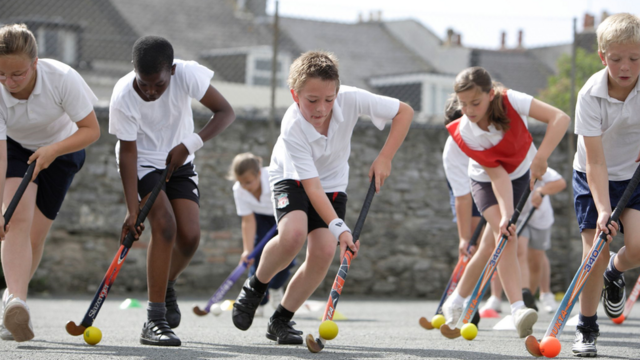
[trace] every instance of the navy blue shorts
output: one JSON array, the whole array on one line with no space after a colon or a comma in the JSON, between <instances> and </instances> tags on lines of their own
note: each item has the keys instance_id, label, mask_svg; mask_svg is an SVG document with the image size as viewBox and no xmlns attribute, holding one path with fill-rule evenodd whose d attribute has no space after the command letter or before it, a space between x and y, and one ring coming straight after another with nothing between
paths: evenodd
<instances>
[{"instance_id":1,"label":"navy blue shorts","mask_svg":"<svg viewBox=\"0 0 640 360\"><path fill-rule=\"evenodd\" d=\"M169 181L164 183L162 189L166 193L169 200L180 199L186 199L191 200L199 205L199 191L197 183L198 179L198 175L195 171L195 166L191 162L181 166L174 171ZM141 179L138 180L138 192L140 200L150 193L158 182L164 169L157 169L147 174Z\"/></svg>"},{"instance_id":2,"label":"navy blue shorts","mask_svg":"<svg viewBox=\"0 0 640 360\"><path fill-rule=\"evenodd\" d=\"M34 182L38 185L36 200L36 205L45 217L51 220L55 220L62 205L63 201L75 175L83 166L85 159L85 149L60 156L54 160L48 168L41 171L38 175ZM7 158L8 162L6 178L22 178L26 172L28 167L27 161L34 152L21 146L19 143L7 137Z\"/></svg>"},{"instance_id":3,"label":"navy blue shorts","mask_svg":"<svg viewBox=\"0 0 640 360\"><path fill-rule=\"evenodd\" d=\"M573 177L574 206L579 227L581 232L585 229L596 229L598 214L587 180L586 173L573 170ZM612 209L614 209L627 186L631 180L625 180L623 181L609 181L609 196ZM640 211L640 187L637 187L628 202L625 208L632 208Z\"/></svg>"},{"instance_id":4,"label":"navy blue shorts","mask_svg":"<svg viewBox=\"0 0 640 360\"><path fill-rule=\"evenodd\" d=\"M278 221L287 214L295 210L300 210L306 212L308 219L308 227L307 234L318 228L328 228L328 226L322 219L313 207L300 181L294 180L282 180L274 185L273 193L272 195L275 201L276 207L276 217ZM343 192L335 192L331 193L326 193L337 215L341 219L345 219L347 199L347 194Z\"/></svg>"},{"instance_id":5,"label":"navy blue shorts","mask_svg":"<svg viewBox=\"0 0 640 360\"><path fill-rule=\"evenodd\" d=\"M453 216L453 222L456 223L457 221L455 205L455 197L449 182L447 180L447 185L449 190L450 200L450 204ZM480 217L481 215L472 197L472 217Z\"/></svg>"}]
</instances>

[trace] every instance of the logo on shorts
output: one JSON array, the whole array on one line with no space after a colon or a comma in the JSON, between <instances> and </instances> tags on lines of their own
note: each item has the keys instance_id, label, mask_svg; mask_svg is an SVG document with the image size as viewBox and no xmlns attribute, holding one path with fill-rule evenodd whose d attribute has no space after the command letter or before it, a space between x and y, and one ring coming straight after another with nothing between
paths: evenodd
<instances>
[{"instance_id":1,"label":"logo on shorts","mask_svg":"<svg viewBox=\"0 0 640 360\"><path fill-rule=\"evenodd\" d=\"M194 194L199 197L198 189L196 188L194 188L193 191Z\"/></svg>"},{"instance_id":2,"label":"logo on shorts","mask_svg":"<svg viewBox=\"0 0 640 360\"><path fill-rule=\"evenodd\" d=\"M277 208L280 209L284 208L289 205L289 203L288 194L284 193L286 194L282 194L277 197Z\"/></svg>"}]
</instances>

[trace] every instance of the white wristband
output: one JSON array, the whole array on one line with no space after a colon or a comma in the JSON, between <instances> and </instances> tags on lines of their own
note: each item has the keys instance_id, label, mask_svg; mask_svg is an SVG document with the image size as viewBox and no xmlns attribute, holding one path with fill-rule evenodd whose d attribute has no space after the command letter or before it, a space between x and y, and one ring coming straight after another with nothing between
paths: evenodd
<instances>
[{"instance_id":1,"label":"white wristband","mask_svg":"<svg viewBox=\"0 0 640 360\"><path fill-rule=\"evenodd\" d=\"M200 136L196 133L192 133L182 140L181 143L184 144L188 151L190 155L194 154L196 151L203 147L204 143Z\"/></svg>"},{"instance_id":2,"label":"white wristband","mask_svg":"<svg viewBox=\"0 0 640 360\"><path fill-rule=\"evenodd\" d=\"M332 220L330 224L329 225L329 229L335 237L339 244L339 238L342 233L346 231L347 232L351 232L351 231L347 226L343 220L339 218L335 218L337 219Z\"/></svg>"}]
</instances>

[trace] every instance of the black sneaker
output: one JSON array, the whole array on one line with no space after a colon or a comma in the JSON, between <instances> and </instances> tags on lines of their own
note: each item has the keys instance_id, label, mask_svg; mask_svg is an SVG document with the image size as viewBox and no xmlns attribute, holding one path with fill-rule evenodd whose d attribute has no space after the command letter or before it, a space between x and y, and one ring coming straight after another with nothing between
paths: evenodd
<instances>
[{"instance_id":1,"label":"black sneaker","mask_svg":"<svg viewBox=\"0 0 640 360\"><path fill-rule=\"evenodd\" d=\"M178 327L181 321L181 313L177 303L177 297L175 289L173 287L169 287L166 291L165 301L166 311L166 318L167 322L172 329Z\"/></svg>"},{"instance_id":2,"label":"black sneaker","mask_svg":"<svg viewBox=\"0 0 640 360\"><path fill-rule=\"evenodd\" d=\"M303 340L301 336L297 334L293 334L291 330L298 332L297 330L293 329L289 322L280 318L271 318L268 325L268 329L266 335L268 339L275 341L279 344L302 344Z\"/></svg>"},{"instance_id":3,"label":"black sneaker","mask_svg":"<svg viewBox=\"0 0 640 360\"><path fill-rule=\"evenodd\" d=\"M289 331L290 333L299 335L303 335L303 331L297 330L292 327L297 324L296 323L295 321L289 321L288 325L289 327Z\"/></svg>"},{"instance_id":4,"label":"black sneaker","mask_svg":"<svg viewBox=\"0 0 640 360\"><path fill-rule=\"evenodd\" d=\"M161 320L151 321L151 320L144 324L140 339L140 343L145 345L166 346L181 346L181 341L169 326L166 320Z\"/></svg>"},{"instance_id":5,"label":"black sneaker","mask_svg":"<svg viewBox=\"0 0 640 360\"><path fill-rule=\"evenodd\" d=\"M241 330L247 330L251 325L256 311L265 293L260 293L252 288L251 288L249 279L247 279L244 284L240 293L233 306L232 317L234 325Z\"/></svg>"},{"instance_id":6,"label":"black sneaker","mask_svg":"<svg viewBox=\"0 0 640 360\"><path fill-rule=\"evenodd\" d=\"M623 273L618 279L611 281L608 279L605 271L604 280L604 285L602 293L603 304L605 312L610 319L618 318L623 313L626 300L625 279ZM615 253L611 252L611 257L615 256Z\"/></svg>"},{"instance_id":7,"label":"black sneaker","mask_svg":"<svg viewBox=\"0 0 640 360\"><path fill-rule=\"evenodd\" d=\"M537 312L538 310L534 296L531 293L530 289L526 288L524 288L523 290L522 288L522 293L523 301L526 307L534 310Z\"/></svg>"},{"instance_id":8,"label":"black sneaker","mask_svg":"<svg viewBox=\"0 0 640 360\"><path fill-rule=\"evenodd\" d=\"M598 331L595 331L587 327L577 326L576 331L576 336L572 347L572 351L575 356L586 357L593 357L597 356L597 351L596 347L597 337L600 335Z\"/></svg>"}]
</instances>

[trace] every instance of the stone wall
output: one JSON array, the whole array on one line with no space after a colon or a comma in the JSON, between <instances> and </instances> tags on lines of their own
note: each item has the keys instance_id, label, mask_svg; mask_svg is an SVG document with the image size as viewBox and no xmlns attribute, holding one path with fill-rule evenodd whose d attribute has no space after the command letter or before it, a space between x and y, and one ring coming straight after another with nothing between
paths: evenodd
<instances>
[{"instance_id":1,"label":"stone wall","mask_svg":"<svg viewBox=\"0 0 640 360\"><path fill-rule=\"evenodd\" d=\"M360 254L350 269L345 294L439 298L457 261L457 235L450 211L448 194L441 159L446 133L442 127L414 125L393 163L393 170L381 193L375 197L361 237L362 243ZM42 263L32 282L32 290L36 292L66 293L91 293L95 291L118 247L118 238L126 210L114 155L115 137L108 134L107 112L101 108L99 115L102 131L101 140L89 147L86 165L77 176L47 242ZM228 130L205 145L197 154L196 165L200 176L202 237L200 246L190 266L179 279L178 288L181 293L212 294L238 263L241 247L240 218L236 216L230 182L224 178L231 160L237 153L251 151L266 158L270 152L267 136L268 128L266 121L239 118ZM552 199L557 215L553 236L553 248L549 253L552 264L552 283L554 291L563 291L568 285L579 264L580 250L579 235L570 224L575 223L573 212L568 210L569 193L565 191ZM347 223L353 226L368 186L368 170L386 139L388 128L381 132L365 121L355 128L352 146ZM113 293L146 292L146 253L149 231L145 231L142 241L135 243L113 288ZM567 174L566 147L563 143L548 163L563 174ZM316 294L323 297L327 295L338 267L337 259ZM203 126L208 117L198 115L196 128ZM239 290L240 281L228 295L233 298ZM298 258L298 264L304 261L304 250ZM534 136L538 145L542 134Z\"/></svg>"}]
</instances>

